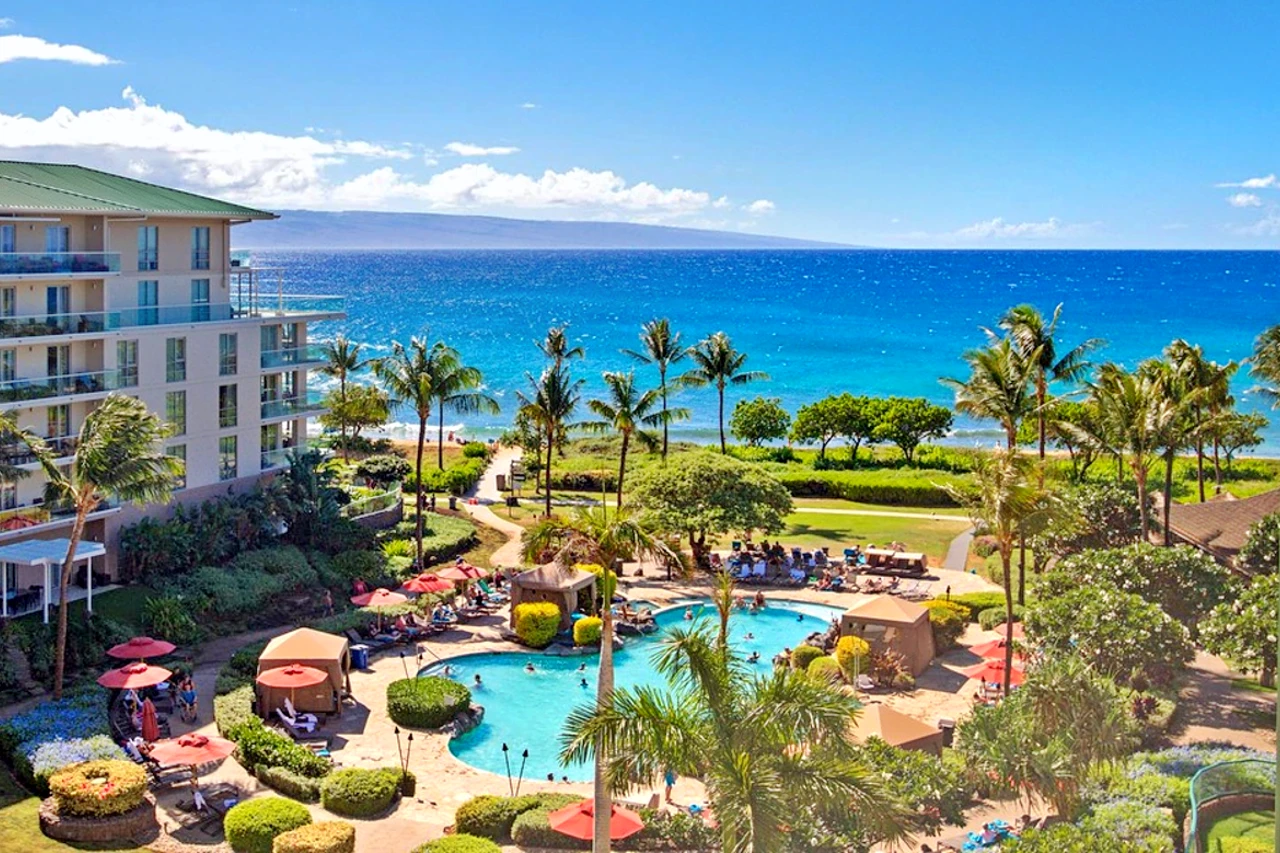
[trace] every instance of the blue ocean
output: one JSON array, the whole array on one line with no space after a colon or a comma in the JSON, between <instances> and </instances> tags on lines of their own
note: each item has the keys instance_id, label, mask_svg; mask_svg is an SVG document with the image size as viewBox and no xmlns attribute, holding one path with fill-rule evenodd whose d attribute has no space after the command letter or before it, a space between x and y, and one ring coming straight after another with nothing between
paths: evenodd
<instances>
[{"instance_id":1,"label":"blue ocean","mask_svg":"<svg viewBox=\"0 0 1280 853\"><path fill-rule=\"evenodd\" d=\"M723 329L749 357L748 367L768 372L771 380L732 390L734 397L759 394L779 398L790 409L833 392L923 396L945 404L951 400L938 377L964 375L961 352L984 343L983 332L1010 305L1030 301L1046 313L1063 303L1062 339L1068 344L1098 336L1109 344L1097 357L1132 365L1179 337L1200 344L1214 360L1244 359L1263 328L1280 320L1280 254L1270 252L1078 251L847 251L254 251L254 263L284 266L288 292L346 295L349 319L317 329L320 337L342 332L369 345L369 355L383 354L391 340L426 334L447 340L484 373L490 390L504 403L503 416L468 420L466 434L490 437L509 422L517 390L544 366L533 342L552 324L568 324L570 335L588 354L573 369L588 380L587 394L599 388L599 372L637 367L618 350L636 346L639 324L657 316L668 316L689 342ZM677 431L683 437L709 441L715 426L715 394L708 390L680 395L694 417ZM952 442L986 445L996 438L988 426L959 420ZM1234 390L1243 409L1263 410L1246 371L1241 371ZM1280 421L1277 417L1263 452L1280 454Z\"/></svg>"}]
</instances>

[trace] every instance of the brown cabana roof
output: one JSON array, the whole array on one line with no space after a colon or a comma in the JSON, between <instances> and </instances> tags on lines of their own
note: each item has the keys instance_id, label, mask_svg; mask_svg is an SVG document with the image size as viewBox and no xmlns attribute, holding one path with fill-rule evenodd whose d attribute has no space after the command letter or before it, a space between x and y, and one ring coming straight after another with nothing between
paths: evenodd
<instances>
[{"instance_id":1,"label":"brown cabana roof","mask_svg":"<svg viewBox=\"0 0 1280 853\"><path fill-rule=\"evenodd\" d=\"M1169 507L1171 531L1177 538L1206 552L1224 563L1231 563L1246 542L1249 529L1256 522L1269 515L1280 512L1280 489L1238 500L1220 500L1191 504L1174 503Z\"/></svg>"},{"instance_id":2,"label":"brown cabana roof","mask_svg":"<svg viewBox=\"0 0 1280 853\"><path fill-rule=\"evenodd\" d=\"M304 627L273 638L267 645L260 656L260 661L281 661L285 664L312 659L338 658L346 652L349 641L343 637Z\"/></svg>"},{"instance_id":3,"label":"brown cabana roof","mask_svg":"<svg viewBox=\"0 0 1280 853\"><path fill-rule=\"evenodd\" d=\"M596 582L596 576L588 572L556 563L551 563L517 575L510 582L524 589L534 590L571 592Z\"/></svg>"},{"instance_id":4,"label":"brown cabana roof","mask_svg":"<svg viewBox=\"0 0 1280 853\"><path fill-rule=\"evenodd\" d=\"M878 737L894 747L933 750L941 748L942 733L940 729L881 704L875 704L864 707L858 714L851 731L852 738L860 743L873 736Z\"/></svg>"},{"instance_id":5,"label":"brown cabana roof","mask_svg":"<svg viewBox=\"0 0 1280 853\"><path fill-rule=\"evenodd\" d=\"M928 617L928 611L920 605L887 595L878 595L848 609L844 615L859 621L869 620L881 623L897 623L910 625Z\"/></svg>"},{"instance_id":6,"label":"brown cabana roof","mask_svg":"<svg viewBox=\"0 0 1280 853\"><path fill-rule=\"evenodd\" d=\"M326 681L314 688L291 690L258 686L259 706L264 715L281 706L285 697L290 697L299 711L326 712L340 711L341 706L335 699L344 692L349 692L348 672L350 667L349 645L346 638L307 628L298 628L271 640L260 655L257 670L258 675L270 670L289 666L295 663L324 670L328 676Z\"/></svg>"}]
</instances>

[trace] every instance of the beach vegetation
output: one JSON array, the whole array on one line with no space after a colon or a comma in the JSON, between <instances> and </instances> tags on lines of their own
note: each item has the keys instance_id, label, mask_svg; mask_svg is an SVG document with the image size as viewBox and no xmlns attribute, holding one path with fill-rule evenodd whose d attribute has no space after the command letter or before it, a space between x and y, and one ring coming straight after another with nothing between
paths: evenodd
<instances>
[{"instance_id":1,"label":"beach vegetation","mask_svg":"<svg viewBox=\"0 0 1280 853\"><path fill-rule=\"evenodd\" d=\"M581 398L581 388L584 383L581 379L573 380L565 367L552 364L536 379L530 374L526 375L528 390L517 393L521 413L536 429L546 446L546 457L543 469L545 512L546 517L551 517L551 493L553 464L556 447L563 440L563 434L576 410Z\"/></svg>"},{"instance_id":2,"label":"beach vegetation","mask_svg":"<svg viewBox=\"0 0 1280 853\"><path fill-rule=\"evenodd\" d=\"M1005 433L1007 450L1016 448L1019 428L1023 421L1034 413L1036 404L1031 384L1035 364L1041 355L1039 351L1024 352L1020 342L1011 337L997 338L988 330L988 336L994 338L987 347L969 350L962 356L971 371L968 379L942 378L941 383L955 392L955 407L957 411L980 419L996 420Z\"/></svg>"},{"instance_id":3,"label":"beach vegetation","mask_svg":"<svg viewBox=\"0 0 1280 853\"><path fill-rule=\"evenodd\" d=\"M497 415L500 411L500 406L496 398L485 390L483 373L477 368L464 363L460 354L456 349L438 341L433 347L432 354L434 369L432 374L431 393L434 398L437 418L437 470L445 470L444 453L444 417L447 409L461 416L478 414Z\"/></svg>"},{"instance_id":4,"label":"beach vegetation","mask_svg":"<svg viewBox=\"0 0 1280 853\"><path fill-rule=\"evenodd\" d=\"M361 459L356 465L354 473L376 488L385 489L396 483L404 480L413 470L409 462L399 455L393 454L378 454Z\"/></svg>"},{"instance_id":5,"label":"beach vegetation","mask_svg":"<svg viewBox=\"0 0 1280 853\"><path fill-rule=\"evenodd\" d=\"M908 466L912 464L917 449L926 439L944 437L952 425L952 413L944 407L935 405L922 398L907 398L892 397L885 398L873 434L875 440L891 443L901 451Z\"/></svg>"},{"instance_id":6,"label":"beach vegetation","mask_svg":"<svg viewBox=\"0 0 1280 853\"><path fill-rule=\"evenodd\" d=\"M790 416L780 403L779 398L766 398L758 396L750 400L739 400L735 406L730 419L730 431L737 440L744 442L750 448L756 448L767 442L780 440L786 437L791 424Z\"/></svg>"},{"instance_id":7,"label":"beach vegetation","mask_svg":"<svg viewBox=\"0 0 1280 853\"><path fill-rule=\"evenodd\" d=\"M662 426L661 457L666 460L669 450L669 425L674 422L688 420L689 414L687 409L669 409L669 397L672 390L669 380L670 370L688 356L688 348L683 344L682 333L672 329L668 318L658 318L643 324L639 337L641 345L639 349L623 349L623 353L643 364L656 366L659 374L658 394L660 399L660 422Z\"/></svg>"},{"instance_id":8,"label":"beach vegetation","mask_svg":"<svg viewBox=\"0 0 1280 853\"><path fill-rule=\"evenodd\" d=\"M663 423L663 413L654 409L662 402L658 390L641 391L636 387L634 372L604 372L603 379L606 390L605 398L588 400L587 407L599 420L585 422L579 425L585 431L606 434L615 433L620 440L616 494L617 505L622 506L628 453L633 440L651 453L659 447L659 439L653 428Z\"/></svg>"},{"instance_id":9,"label":"beach vegetation","mask_svg":"<svg viewBox=\"0 0 1280 853\"><path fill-rule=\"evenodd\" d=\"M688 350L688 356L694 366L679 378L682 387L699 388L709 386L716 388L718 404L718 422L720 449L722 454L727 453L725 429L725 391L729 385L739 386L768 379L768 374L761 371L746 370L747 354L736 349L728 335L723 332L717 332L700 341Z\"/></svg>"},{"instance_id":10,"label":"beach vegetation","mask_svg":"<svg viewBox=\"0 0 1280 853\"><path fill-rule=\"evenodd\" d=\"M382 395L381 402L382 418L374 422L369 422L377 412L378 397L361 391L362 400L352 406L348 383L351 376L368 366L368 360L361 357L363 348L362 344L352 341L341 333L332 340L321 345L325 363L320 369L321 374L338 379L338 388L329 401L329 413L320 420L326 428L338 427L344 461L348 453L347 430L353 428L356 435L363 426L378 427L388 419L387 395Z\"/></svg>"},{"instance_id":11,"label":"beach vegetation","mask_svg":"<svg viewBox=\"0 0 1280 853\"><path fill-rule=\"evenodd\" d=\"M336 443L342 451L344 459L348 458L350 451L363 445L361 432L367 429L372 430L383 426L390 418L390 401L386 392L375 386L364 384L352 384L344 390L334 389L325 394L324 403L327 410L319 419L323 429L339 431L339 437Z\"/></svg>"}]
</instances>

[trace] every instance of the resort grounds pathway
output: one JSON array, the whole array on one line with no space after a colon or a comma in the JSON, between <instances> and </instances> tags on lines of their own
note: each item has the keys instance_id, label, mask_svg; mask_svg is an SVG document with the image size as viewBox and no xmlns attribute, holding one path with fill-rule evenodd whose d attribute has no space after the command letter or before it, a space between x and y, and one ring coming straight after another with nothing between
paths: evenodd
<instances>
[{"instance_id":1,"label":"resort grounds pathway","mask_svg":"<svg viewBox=\"0 0 1280 853\"><path fill-rule=\"evenodd\" d=\"M492 528L507 536L508 541L497 549L490 557L490 564L495 567L517 567L521 565L520 552L520 542L524 529L517 523L500 517L491 509L491 505L502 502L505 494L497 487L497 475L509 473L512 462L521 459L524 452L519 448L503 446L495 453L480 480L465 496L464 507L473 520Z\"/></svg>"},{"instance_id":2,"label":"resort grounds pathway","mask_svg":"<svg viewBox=\"0 0 1280 853\"><path fill-rule=\"evenodd\" d=\"M1271 752L1276 748L1275 730L1276 693L1237 687L1234 680L1245 681L1245 677L1233 671L1218 657L1199 651L1188 669L1186 682L1181 691L1179 706L1174 723L1173 741L1179 745L1200 741L1224 741L1241 747Z\"/></svg>"}]
</instances>

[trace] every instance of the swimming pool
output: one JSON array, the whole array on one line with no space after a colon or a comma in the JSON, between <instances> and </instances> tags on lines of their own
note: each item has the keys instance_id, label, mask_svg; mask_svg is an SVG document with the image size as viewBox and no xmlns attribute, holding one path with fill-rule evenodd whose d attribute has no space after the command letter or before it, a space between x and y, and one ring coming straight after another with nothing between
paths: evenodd
<instances>
[{"instance_id":1,"label":"swimming pool","mask_svg":"<svg viewBox=\"0 0 1280 853\"><path fill-rule=\"evenodd\" d=\"M544 781L549 773L575 781L590 781L590 766L562 767L558 760L560 737L566 717L575 707L594 701L598 660L596 656L556 657L527 652L504 652L461 656L447 660L455 680L472 687L476 673L482 675L483 687L473 691L473 701L486 709L483 723L476 729L451 741L449 750L462 761L480 769L503 775L508 771L501 746L508 744L512 775L519 773L522 751L529 750L523 777ZM740 654L760 653L755 668L762 674L770 670L772 658L785 647L795 647L814 631L824 631L843 609L793 601L772 600L760 613L736 612L730 622L730 641ZM627 647L614 655L616 687L664 685L666 681L653 670L650 659L662 630L647 637L626 639ZM684 605L656 614L660 628L684 623ZM695 614L713 620L714 610L707 601L693 605ZM441 663L422 669L423 676L439 674ZM524 670L529 661L536 665L533 674Z\"/></svg>"}]
</instances>

